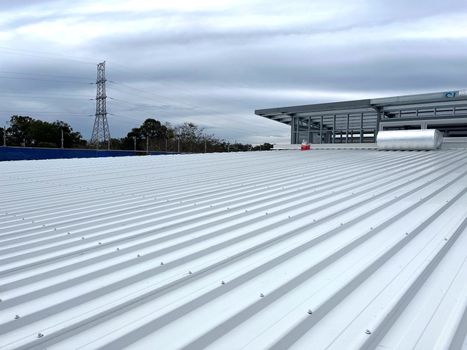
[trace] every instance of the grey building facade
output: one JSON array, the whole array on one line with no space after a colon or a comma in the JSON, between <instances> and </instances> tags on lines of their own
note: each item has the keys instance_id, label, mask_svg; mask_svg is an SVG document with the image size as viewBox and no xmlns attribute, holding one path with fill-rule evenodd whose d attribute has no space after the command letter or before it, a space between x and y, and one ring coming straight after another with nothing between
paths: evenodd
<instances>
[{"instance_id":1,"label":"grey building facade","mask_svg":"<svg viewBox=\"0 0 467 350\"><path fill-rule=\"evenodd\" d=\"M379 130L421 129L435 128L443 132L444 137L467 137L467 90L456 90L442 92L348 101L263 109L256 110L254 114L286 124L291 126L291 144L299 144L304 140L310 143L363 143L374 142Z\"/></svg>"}]
</instances>

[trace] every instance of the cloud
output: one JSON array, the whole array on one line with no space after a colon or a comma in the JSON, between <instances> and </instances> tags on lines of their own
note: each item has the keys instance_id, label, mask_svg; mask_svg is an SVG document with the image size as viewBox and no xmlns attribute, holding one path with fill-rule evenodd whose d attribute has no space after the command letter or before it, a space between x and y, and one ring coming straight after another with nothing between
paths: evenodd
<instances>
[{"instance_id":1,"label":"cloud","mask_svg":"<svg viewBox=\"0 0 467 350\"><path fill-rule=\"evenodd\" d=\"M107 59L107 67L110 122L112 135L121 136L149 116L173 123L191 121L224 138L246 142L283 141L289 138L289 127L253 115L254 109L261 108L462 88L466 86L463 77L467 68L467 4L456 1L357 1L331 0L324 2L293 0L288 2L259 0L251 1L132 1L114 0L110 2L82 1L75 3L57 0L2 3L0 25L0 53L2 57L0 72L0 122L8 119L13 110L51 120L64 119L89 138L92 125L95 88L95 63Z\"/></svg>"}]
</instances>

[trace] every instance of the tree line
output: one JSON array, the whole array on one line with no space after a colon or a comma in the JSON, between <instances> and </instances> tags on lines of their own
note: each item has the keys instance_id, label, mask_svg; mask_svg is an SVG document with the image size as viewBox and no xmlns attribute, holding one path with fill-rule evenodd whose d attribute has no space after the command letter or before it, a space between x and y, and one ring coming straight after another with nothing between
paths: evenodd
<instances>
[{"instance_id":1,"label":"tree line","mask_svg":"<svg viewBox=\"0 0 467 350\"><path fill-rule=\"evenodd\" d=\"M211 134L206 133L204 129L195 124L188 122L174 126L169 123L164 123L152 118L148 118L138 127L132 128L124 138L112 138L110 142L110 148L117 150L155 151L178 152L191 152L195 153L206 152L217 152L263 150L270 150L274 145L267 143L256 146L249 144L236 143L232 144ZM97 145L88 143L79 132L73 130L71 126L63 121L47 122L27 116L14 115L10 119L9 127L0 129L4 143L9 146L65 148L96 148L96 146L106 149L108 145Z\"/></svg>"}]
</instances>

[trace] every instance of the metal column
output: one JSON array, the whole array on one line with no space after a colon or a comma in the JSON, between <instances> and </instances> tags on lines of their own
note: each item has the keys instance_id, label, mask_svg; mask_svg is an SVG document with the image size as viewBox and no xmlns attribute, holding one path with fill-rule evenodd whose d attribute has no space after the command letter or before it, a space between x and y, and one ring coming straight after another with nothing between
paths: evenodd
<instances>
[{"instance_id":1,"label":"metal column","mask_svg":"<svg viewBox=\"0 0 467 350\"><path fill-rule=\"evenodd\" d=\"M349 128L350 114L347 114L347 118L346 131L346 139L345 143L348 143L349 133Z\"/></svg>"},{"instance_id":2,"label":"metal column","mask_svg":"<svg viewBox=\"0 0 467 350\"><path fill-rule=\"evenodd\" d=\"M361 112L360 121L360 143L363 143L364 134L363 127L363 118L364 114L362 113Z\"/></svg>"},{"instance_id":3,"label":"metal column","mask_svg":"<svg viewBox=\"0 0 467 350\"><path fill-rule=\"evenodd\" d=\"M291 144L295 144L295 119L293 115L291 115Z\"/></svg>"},{"instance_id":4,"label":"metal column","mask_svg":"<svg viewBox=\"0 0 467 350\"><path fill-rule=\"evenodd\" d=\"M296 117L295 120L295 143L299 144L301 143L300 138L300 117Z\"/></svg>"},{"instance_id":5,"label":"metal column","mask_svg":"<svg viewBox=\"0 0 467 350\"><path fill-rule=\"evenodd\" d=\"M332 139L333 137L332 143L335 143L336 137L335 139L336 133L336 116L334 113L333 120L333 132Z\"/></svg>"},{"instance_id":6,"label":"metal column","mask_svg":"<svg viewBox=\"0 0 467 350\"><path fill-rule=\"evenodd\" d=\"M380 126L381 116L384 115L384 107L381 107L376 109L377 113L377 118L376 129L374 135L374 142L376 142L377 134L380 128Z\"/></svg>"},{"instance_id":7,"label":"metal column","mask_svg":"<svg viewBox=\"0 0 467 350\"><path fill-rule=\"evenodd\" d=\"M322 136L323 130L323 118L324 120L323 116L321 116L320 123L320 142L319 142L320 144L323 143L323 134Z\"/></svg>"}]
</instances>

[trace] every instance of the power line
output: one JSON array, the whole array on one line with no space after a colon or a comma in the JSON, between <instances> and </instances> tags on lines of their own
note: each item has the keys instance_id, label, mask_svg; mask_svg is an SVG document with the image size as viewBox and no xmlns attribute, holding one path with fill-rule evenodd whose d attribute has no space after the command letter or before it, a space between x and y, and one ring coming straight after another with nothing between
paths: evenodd
<instances>
[{"instance_id":1,"label":"power line","mask_svg":"<svg viewBox=\"0 0 467 350\"><path fill-rule=\"evenodd\" d=\"M143 98L146 99L155 97L160 100L165 100L172 101L172 102L180 104L181 103L178 101L165 96L156 94L153 92L149 92L145 90L130 86L130 85L121 82L115 81L110 81L108 82L112 84L111 86L116 89L122 91L122 88L124 88L137 91L137 92L131 91L133 92L123 91L123 92L127 94L129 93ZM142 95L140 94L146 94L146 96ZM184 105L182 102L181 104ZM113 85L116 84L118 85Z\"/></svg>"},{"instance_id":2,"label":"power line","mask_svg":"<svg viewBox=\"0 0 467 350\"><path fill-rule=\"evenodd\" d=\"M140 103L136 103L119 99L118 99L112 97L108 97L113 101L113 105L117 104L117 108L120 105L126 106L131 108L121 109L118 110L120 111L145 112L166 111L172 107L169 105L155 105Z\"/></svg>"},{"instance_id":3,"label":"power line","mask_svg":"<svg viewBox=\"0 0 467 350\"><path fill-rule=\"evenodd\" d=\"M30 80L39 81L58 82L64 83L81 84L93 84L95 83L85 82L80 82L69 80L49 79L44 78L18 77L0 76L0 79L17 80L23 80L32 81Z\"/></svg>"},{"instance_id":4,"label":"power line","mask_svg":"<svg viewBox=\"0 0 467 350\"><path fill-rule=\"evenodd\" d=\"M224 111L219 111L209 107L196 105L192 103L181 102L169 97L156 94L152 91L142 89L120 82L113 82L112 86L118 90L122 91L126 94L129 93L146 99L156 97L157 100L164 102L166 106L135 103L119 99L114 100L136 106L132 110L132 112L149 110L150 108L165 109L171 106L178 109L185 107L187 109L198 114L209 112L213 114L232 117L233 113L227 113ZM52 77L52 75L37 73L38 74L14 72L7 72L12 75L14 74L26 76L35 76L35 78L30 78L14 76L0 76L0 79L24 80L50 81L63 83L67 82L75 84L95 84L93 83L86 83L76 76L63 76L55 75L53 79L41 78L44 76ZM46 57L53 59L65 61L65 60L95 65L91 62L74 58L64 56L60 57L56 54L27 50L22 50L0 47L0 50L9 54L17 54L33 56ZM187 92L192 98L195 94L194 91L175 86L177 92L183 91ZM82 115L77 113L57 112L69 115ZM127 116L119 115L120 117L132 120L137 120ZM161 80L160 84L170 85L174 86L174 84L170 84ZM239 128L233 127L229 127L229 129L241 130ZM126 67L117 63L112 63L122 67ZM49 113L45 111L41 111L42 114ZM134 76L135 72L129 72ZM51 96L45 98L53 98ZM117 68L117 70L122 70Z\"/></svg>"},{"instance_id":5,"label":"power line","mask_svg":"<svg viewBox=\"0 0 467 350\"><path fill-rule=\"evenodd\" d=\"M65 116L68 115L83 116L92 117L93 115L91 114L75 112L71 112L51 111L43 111L23 110L0 110L0 113L5 113L17 115L36 114L61 114Z\"/></svg>"},{"instance_id":6,"label":"power line","mask_svg":"<svg viewBox=\"0 0 467 350\"><path fill-rule=\"evenodd\" d=\"M174 104L175 108L185 107L189 110L196 110L199 112L209 112L220 115L227 115L227 113L216 110L209 107L191 104L184 102L180 102L180 100L176 100L169 97L156 94L121 82L108 81L117 85L116 87L118 91L120 87L138 91L140 96L144 98L157 96L158 100L168 101ZM75 79L81 79L75 76L73 77L67 77L67 79L58 79L36 78L29 78L10 76L0 76L0 79L23 80L49 81L54 82L89 84L95 84L93 83L72 81L68 78ZM28 50L22 50L0 47L0 50L5 51L15 51L24 53L30 53L35 55L52 56L52 54ZM14 74L19 74L33 76L35 74L15 72ZM189 91L179 87L175 87L178 91L182 90ZM73 61L81 61L76 59L66 58ZM58 76L57 74L56 78L65 78L65 76ZM156 108L161 109L161 106L153 106ZM135 95L139 95L136 92L131 92ZM143 97L141 93L148 95ZM124 68L125 66L115 63ZM42 76L42 74L36 74L38 76ZM192 95L192 90L188 92ZM123 70L116 68L121 71Z\"/></svg>"},{"instance_id":7,"label":"power line","mask_svg":"<svg viewBox=\"0 0 467 350\"><path fill-rule=\"evenodd\" d=\"M176 104L172 107L177 108L184 107L189 110L194 111L202 112L209 111L214 114L221 115L228 115L227 113L218 111L208 107L200 106L179 101L169 97L155 94L153 92L149 92L145 90L133 87L124 83L113 81L109 81L114 84L118 84L122 86L139 92L130 92L131 94L136 95L142 97L146 99L150 97L152 98L156 97L156 98L165 102L169 101L174 104ZM115 85L111 85L114 87L115 89ZM117 85L117 91L119 88ZM124 92L128 94L128 91ZM141 94L147 94L145 96Z\"/></svg>"},{"instance_id":8,"label":"power line","mask_svg":"<svg viewBox=\"0 0 467 350\"><path fill-rule=\"evenodd\" d=\"M13 74L25 76L44 76L49 77L62 78L72 80L72 79L76 80L80 80L88 82L90 81L90 79L86 79L82 77L77 76L59 75L47 73L36 73L26 72L6 71L0 71L0 74Z\"/></svg>"},{"instance_id":9,"label":"power line","mask_svg":"<svg viewBox=\"0 0 467 350\"><path fill-rule=\"evenodd\" d=\"M0 93L0 99L2 96L7 97L15 97L17 96L21 98L21 96L22 96L33 99L70 99L85 100L89 100L91 99L87 96L67 95L34 95L23 93Z\"/></svg>"},{"instance_id":10,"label":"power line","mask_svg":"<svg viewBox=\"0 0 467 350\"><path fill-rule=\"evenodd\" d=\"M134 122L133 121L141 122L140 118L131 118L131 117L119 114L112 113L108 113L108 115L114 116L119 118L123 118L127 120L128 121Z\"/></svg>"},{"instance_id":11,"label":"power line","mask_svg":"<svg viewBox=\"0 0 467 350\"><path fill-rule=\"evenodd\" d=\"M178 91L185 91L187 95L188 95L192 96L194 91L192 89L188 89L180 86L176 84L168 82L165 80L157 80L158 82L159 83L167 86L171 86ZM123 68L112 68L126 74L130 73L133 77L134 76L136 75L132 69L127 66L114 62L112 62L112 66L116 65L121 67ZM148 79L148 75L146 71L142 74L138 75L143 79L147 80ZM250 87L246 84L238 84L239 86L247 88ZM229 87L232 85L224 84L225 86ZM154 76L154 81L158 78Z\"/></svg>"},{"instance_id":12,"label":"power line","mask_svg":"<svg viewBox=\"0 0 467 350\"><path fill-rule=\"evenodd\" d=\"M138 95L144 98L148 98L150 96L149 95L153 95L153 93L137 88L130 86L127 84L123 83L119 83L115 81L109 81L114 84L118 83L119 85L126 86L127 88L139 91L139 93L134 92L130 92L133 93L131 94ZM217 115L222 115L231 117L232 115L233 114L228 114L224 112L215 111L215 110L208 108L204 108L205 110L207 109L211 110L211 112ZM245 132L245 129L240 128L231 126L228 126L228 129L231 130L241 132ZM198 107L190 105L183 103L183 105L190 107L191 110L196 109L198 108ZM218 129L221 127L212 127L209 129ZM115 87L115 84L111 86ZM144 94L148 95L147 96L142 95ZM124 116L120 116L124 118L126 117ZM154 96L158 96L156 95L154 94ZM164 98L161 99L165 99L165 96ZM199 109L197 110L200 111Z\"/></svg>"},{"instance_id":13,"label":"power line","mask_svg":"<svg viewBox=\"0 0 467 350\"><path fill-rule=\"evenodd\" d=\"M73 57L60 54L44 52L30 50L18 49L14 49L7 47L0 47L0 51L7 54L26 56L36 57L40 57L50 59L66 61L71 61L78 62L84 64L90 64L94 65L96 63L89 61L87 61Z\"/></svg>"},{"instance_id":14,"label":"power line","mask_svg":"<svg viewBox=\"0 0 467 350\"><path fill-rule=\"evenodd\" d=\"M25 54L36 56L41 56L55 59L72 61L84 63L89 64L95 64L90 61L85 61L81 59L77 59L73 57L62 55L58 55L54 53L35 51L31 50L19 49L14 49L7 47L0 47L0 51L3 51L9 53L16 53L24 55ZM192 109L205 111L209 111L216 114L222 115L226 115L226 112L221 112L212 108L204 106L199 106L192 104L183 103L181 104ZM151 94L151 96L158 96L163 99L175 102L177 105L181 105L179 100L176 101L165 96L157 95L153 93L127 85L123 83L119 83L120 85L125 86L130 89L136 90L146 94ZM177 91L185 91L193 97L193 91L162 81L159 83L173 86ZM128 67L117 62L112 62L112 65L116 65L124 68L125 69L113 68L125 73L129 72L133 75L136 73L130 71ZM21 79L19 78L9 77L5 79ZM44 81L54 81L53 79ZM146 73L144 77L147 77Z\"/></svg>"},{"instance_id":15,"label":"power line","mask_svg":"<svg viewBox=\"0 0 467 350\"><path fill-rule=\"evenodd\" d=\"M169 107L171 106L165 105L156 105L144 103L138 103L125 100L121 99L122 98L108 97L110 99L117 102L117 103L121 103L138 106L149 107L160 108Z\"/></svg>"},{"instance_id":16,"label":"power line","mask_svg":"<svg viewBox=\"0 0 467 350\"><path fill-rule=\"evenodd\" d=\"M162 80L158 80L158 84L159 83L163 85L171 87L179 92L185 92L184 95L192 97L197 93L191 89L183 88L185 87L180 87L179 85ZM113 62L112 65L116 65L124 68L125 69L120 69L118 68L116 69L123 73L128 73L132 72L129 68L121 64L120 64ZM139 75L142 77L140 78L148 79L148 75L145 71L144 75ZM249 86L245 84L239 84L240 86L245 88L249 88ZM132 73L130 73L134 76L136 74ZM212 108L211 111L215 111ZM217 110L216 113L220 113ZM225 84L227 85L225 86L231 86L229 85Z\"/></svg>"},{"instance_id":17,"label":"power line","mask_svg":"<svg viewBox=\"0 0 467 350\"><path fill-rule=\"evenodd\" d=\"M132 90L138 91L144 94L151 95L152 97L156 96L160 99L164 99L175 103L179 105L185 106L192 110L196 110L202 112L211 112L212 114L223 115L227 115L231 116L232 115L224 112L216 110L210 107L196 105L194 104L183 102L182 103L178 100L174 100L168 97L155 94L153 92L149 92L145 90L131 86L122 82L111 80L110 83L117 84ZM175 86L174 89L178 91L187 91L190 97L192 97L195 95L193 90L189 90ZM173 84L169 84L160 80L161 85L162 84L170 85L174 86ZM126 67L120 64L116 63L112 63L113 65L117 65L121 67ZM125 73L129 73L131 72L116 68L121 71ZM144 77L147 78L147 76Z\"/></svg>"}]
</instances>

